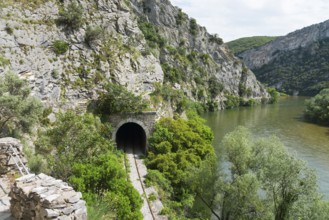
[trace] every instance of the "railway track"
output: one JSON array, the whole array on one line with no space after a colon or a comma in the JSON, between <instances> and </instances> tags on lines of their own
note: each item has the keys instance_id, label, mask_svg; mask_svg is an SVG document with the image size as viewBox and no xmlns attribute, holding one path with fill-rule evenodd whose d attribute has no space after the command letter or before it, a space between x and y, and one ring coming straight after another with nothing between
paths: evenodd
<instances>
[{"instance_id":1,"label":"railway track","mask_svg":"<svg viewBox=\"0 0 329 220\"><path fill-rule=\"evenodd\" d=\"M141 173L140 169L138 165L139 156L143 155L142 154L136 151L134 147L126 147L125 145L124 149L125 155L125 165L128 179L130 176L130 180L134 186L139 192L142 196L143 202L143 206L141 210L145 220L157 220L156 216L153 211L143 182L143 177ZM129 171L129 167L130 165L130 169ZM129 165L128 163L129 160Z\"/></svg>"}]
</instances>

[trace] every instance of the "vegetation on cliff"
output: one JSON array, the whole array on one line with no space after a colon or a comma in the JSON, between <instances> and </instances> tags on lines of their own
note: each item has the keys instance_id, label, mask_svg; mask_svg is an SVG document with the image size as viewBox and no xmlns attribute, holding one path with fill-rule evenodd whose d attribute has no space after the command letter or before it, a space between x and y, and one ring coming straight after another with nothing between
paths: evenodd
<instances>
[{"instance_id":1,"label":"vegetation on cliff","mask_svg":"<svg viewBox=\"0 0 329 220\"><path fill-rule=\"evenodd\" d=\"M328 74L329 66L328 60L329 60L329 39L323 39L325 40L318 41L304 48L301 47L290 51L277 51L276 58L268 64L264 65L260 68L253 70L259 80L262 82L275 87L279 90L291 94L295 93L301 95L314 95L324 88L328 88L329 84Z\"/></svg>"},{"instance_id":2,"label":"vegetation on cliff","mask_svg":"<svg viewBox=\"0 0 329 220\"><path fill-rule=\"evenodd\" d=\"M329 125L329 89L325 89L321 90L319 94L318 94L314 97L306 101L306 108L304 112L306 119L307 119L313 122L326 125Z\"/></svg>"},{"instance_id":3,"label":"vegetation on cliff","mask_svg":"<svg viewBox=\"0 0 329 220\"><path fill-rule=\"evenodd\" d=\"M246 37L237 39L226 43L227 46L232 50L234 54L238 54L239 53L256 47L261 46L267 43L276 39L278 37L266 36L254 36L252 37Z\"/></svg>"},{"instance_id":4,"label":"vegetation on cliff","mask_svg":"<svg viewBox=\"0 0 329 220\"><path fill-rule=\"evenodd\" d=\"M110 115L116 113L142 112L148 108L148 102L140 96L135 95L122 86L110 83L104 86L104 91L100 93L98 99L89 107L94 109L97 114L106 115Z\"/></svg>"},{"instance_id":5,"label":"vegetation on cliff","mask_svg":"<svg viewBox=\"0 0 329 220\"><path fill-rule=\"evenodd\" d=\"M30 132L34 125L39 122L40 116L42 113L42 107L41 102L36 98L29 95L31 91L27 82L23 80L19 79L17 75L12 73L6 73L3 78L0 79L0 137L6 137L8 136L17 137L23 133Z\"/></svg>"}]
</instances>

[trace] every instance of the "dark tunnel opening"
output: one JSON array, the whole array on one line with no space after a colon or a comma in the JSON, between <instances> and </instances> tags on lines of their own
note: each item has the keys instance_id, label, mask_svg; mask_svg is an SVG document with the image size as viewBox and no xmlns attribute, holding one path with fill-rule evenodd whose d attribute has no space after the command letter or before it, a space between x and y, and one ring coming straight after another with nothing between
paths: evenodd
<instances>
[{"instance_id":1,"label":"dark tunnel opening","mask_svg":"<svg viewBox=\"0 0 329 220\"><path fill-rule=\"evenodd\" d=\"M146 154L146 134L143 128L139 125L135 123L130 122L122 125L118 130L116 134L116 142L118 149L124 150L126 152L130 152Z\"/></svg>"}]
</instances>

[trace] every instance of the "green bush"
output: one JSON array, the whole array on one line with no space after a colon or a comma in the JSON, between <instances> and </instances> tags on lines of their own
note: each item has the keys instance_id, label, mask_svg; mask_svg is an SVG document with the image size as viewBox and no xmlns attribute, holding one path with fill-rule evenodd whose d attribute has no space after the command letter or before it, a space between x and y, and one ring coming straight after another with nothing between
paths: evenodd
<instances>
[{"instance_id":1,"label":"green bush","mask_svg":"<svg viewBox=\"0 0 329 220\"><path fill-rule=\"evenodd\" d=\"M66 9L61 9L59 12L59 17L57 20L58 23L65 26L66 30L67 29L75 30L81 27L84 21L83 17L83 13L84 13L83 9L81 6L74 2L70 2L72 3L69 3Z\"/></svg>"},{"instance_id":2,"label":"green bush","mask_svg":"<svg viewBox=\"0 0 329 220\"><path fill-rule=\"evenodd\" d=\"M211 77L208 81L208 85L209 91L211 95L211 98L216 98L220 93L221 92L224 90L224 87L222 83L220 82L219 81L216 77Z\"/></svg>"},{"instance_id":3,"label":"green bush","mask_svg":"<svg viewBox=\"0 0 329 220\"><path fill-rule=\"evenodd\" d=\"M95 112L105 115L109 115L115 113L140 112L148 108L148 104L141 96L137 96L127 90L127 89L120 85L109 83L104 88L105 92L102 92L99 96L98 100L96 100L94 108Z\"/></svg>"},{"instance_id":4,"label":"green bush","mask_svg":"<svg viewBox=\"0 0 329 220\"><path fill-rule=\"evenodd\" d=\"M0 137L12 136L17 137L23 133L30 132L34 125L39 122L39 120L42 115L42 106L41 102L37 99L29 95L31 91L28 82L20 79L16 74L10 73L6 73L3 78L0 78Z\"/></svg>"},{"instance_id":5,"label":"green bush","mask_svg":"<svg viewBox=\"0 0 329 220\"><path fill-rule=\"evenodd\" d=\"M56 123L53 128L48 130L41 134L36 145L36 151L39 153L49 157L48 160L53 176L67 181L72 174L73 164L80 162L87 162L91 160L95 157L98 157L100 152L105 153L113 149L113 145L111 141L108 140L110 132L110 127L106 124L102 124L99 118L95 117L91 114L87 114L78 116L72 110L67 112L58 114ZM56 157L48 154L55 151Z\"/></svg>"},{"instance_id":6,"label":"green bush","mask_svg":"<svg viewBox=\"0 0 329 220\"><path fill-rule=\"evenodd\" d=\"M101 39L104 33L104 32L103 28L99 27L100 26L94 27L92 27L88 26L86 30L85 37L85 43L89 45L90 47L91 45L91 44L100 39Z\"/></svg>"},{"instance_id":7,"label":"green bush","mask_svg":"<svg viewBox=\"0 0 329 220\"><path fill-rule=\"evenodd\" d=\"M252 92L253 91L249 88L247 88L245 84L241 83L239 83L239 94L241 97L244 96L251 96Z\"/></svg>"},{"instance_id":8,"label":"green bush","mask_svg":"<svg viewBox=\"0 0 329 220\"><path fill-rule=\"evenodd\" d=\"M13 28L8 25L10 24L6 24L5 31L8 32L6 33L10 35L13 34Z\"/></svg>"},{"instance_id":9,"label":"green bush","mask_svg":"<svg viewBox=\"0 0 329 220\"><path fill-rule=\"evenodd\" d=\"M222 45L223 43L223 42L222 38L218 37L218 35L216 34L212 35L210 35L209 40L211 43L215 43L219 45Z\"/></svg>"},{"instance_id":10,"label":"green bush","mask_svg":"<svg viewBox=\"0 0 329 220\"><path fill-rule=\"evenodd\" d=\"M160 101L163 100L166 102L171 104L175 111L176 112L180 113L186 110L187 104L187 99L183 91L174 89L171 85L164 84L166 85L155 84L155 89L153 93L151 93L151 100L155 105L159 104Z\"/></svg>"},{"instance_id":11,"label":"green bush","mask_svg":"<svg viewBox=\"0 0 329 220\"><path fill-rule=\"evenodd\" d=\"M225 102L224 100L225 107L226 109L230 109L234 108L239 107L240 103L240 97L232 95L227 95L225 96L226 98Z\"/></svg>"},{"instance_id":12,"label":"green bush","mask_svg":"<svg viewBox=\"0 0 329 220\"><path fill-rule=\"evenodd\" d=\"M193 18L191 18L190 21L190 34L194 36L196 36L198 33L198 26L196 20Z\"/></svg>"},{"instance_id":13,"label":"green bush","mask_svg":"<svg viewBox=\"0 0 329 220\"><path fill-rule=\"evenodd\" d=\"M69 44L66 42L62 40L57 40L53 42L53 51L54 51L56 55L60 55L66 53L69 48Z\"/></svg>"},{"instance_id":14,"label":"green bush","mask_svg":"<svg viewBox=\"0 0 329 220\"><path fill-rule=\"evenodd\" d=\"M123 164L123 155L114 148L114 144L110 139L110 128L108 124L101 123L100 119L91 114L77 115L72 111L59 114L56 122L53 127L40 134L36 147L36 151L48 159L48 164L51 176L67 181L73 186L75 190L82 192L84 200L86 200L89 210L91 210L91 219L142 219L142 215L140 212L142 201L139 194L128 180ZM94 207L100 200L104 204L100 207Z\"/></svg>"},{"instance_id":15,"label":"green bush","mask_svg":"<svg viewBox=\"0 0 329 220\"><path fill-rule=\"evenodd\" d=\"M166 190L169 194L169 205L172 209L186 217L192 213L191 207L192 208L195 196L195 192L193 187L189 182L189 177L193 175L192 170L200 166L202 162L207 161L215 157L214 150L211 144L213 137L211 130L203 124L203 120L193 113L189 113L188 116L189 120L187 121L179 118L175 120L170 118L161 118L157 123L154 132L149 140L150 147L148 156L145 162L148 168L153 171L147 176L147 181L155 182L157 186Z\"/></svg>"},{"instance_id":16,"label":"green bush","mask_svg":"<svg viewBox=\"0 0 329 220\"><path fill-rule=\"evenodd\" d=\"M176 20L176 24L179 26L182 25L185 19L185 16L181 9L179 9L179 10L176 17L175 16Z\"/></svg>"},{"instance_id":17,"label":"green bush","mask_svg":"<svg viewBox=\"0 0 329 220\"><path fill-rule=\"evenodd\" d=\"M274 103L278 102L278 101L280 94L275 88L268 88L267 91L270 95L271 97L269 101L269 103Z\"/></svg>"},{"instance_id":18,"label":"green bush","mask_svg":"<svg viewBox=\"0 0 329 220\"><path fill-rule=\"evenodd\" d=\"M139 19L138 24L139 27L148 43L148 45L152 48L158 48L156 47L162 48L165 46L166 42L166 40L160 35L158 30L155 26L148 22L141 19Z\"/></svg>"},{"instance_id":19,"label":"green bush","mask_svg":"<svg viewBox=\"0 0 329 220\"><path fill-rule=\"evenodd\" d=\"M321 92L314 97L309 100L306 101L306 108L304 112L305 116L307 119L317 123L322 124L329 125L329 89L323 89L325 90L321 90Z\"/></svg>"},{"instance_id":20,"label":"green bush","mask_svg":"<svg viewBox=\"0 0 329 220\"><path fill-rule=\"evenodd\" d=\"M10 60L9 60L4 57L0 55L0 66L2 66L2 67L10 65Z\"/></svg>"}]
</instances>

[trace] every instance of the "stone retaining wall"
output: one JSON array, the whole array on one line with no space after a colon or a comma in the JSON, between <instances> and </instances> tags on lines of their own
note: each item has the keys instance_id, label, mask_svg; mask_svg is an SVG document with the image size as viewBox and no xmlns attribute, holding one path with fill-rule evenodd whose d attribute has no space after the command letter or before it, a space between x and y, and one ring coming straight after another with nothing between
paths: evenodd
<instances>
[{"instance_id":1,"label":"stone retaining wall","mask_svg":"<svg viewBox=\"0 0 329 220\"><path fill-rule=\"evenodd\" d=\"M13 186L9 195L11 198L11 205L10 209L13 217L19 220L23 219L26 220L44 220L48 219L57 220L87 220L87 212L85 204L85 201L81 200L81 192L75 192L72 187L68 186L68 184L62 181L43 174L36 175L32 174L31 175L27 175L17 179Z\"/></svg>"},{"instance_id":2,"label":"stone retaining wall","mask_svg":"<svg viewBox=\"0 0 329 220\"><path fill-rule=\"evenodd\" d=\"M15 158L19 157L25 165L27 161L23 153L23 147L20 141L17 139L9 137L5 137L7 138L0 138L0 175L9 173L11 171L19 171L16 165L15 164ZM16 150L17 154L17 156L15 156L10 148L11 145ZM18 161L17 158L16 161Z\"/></svg>"}]
</instances>

